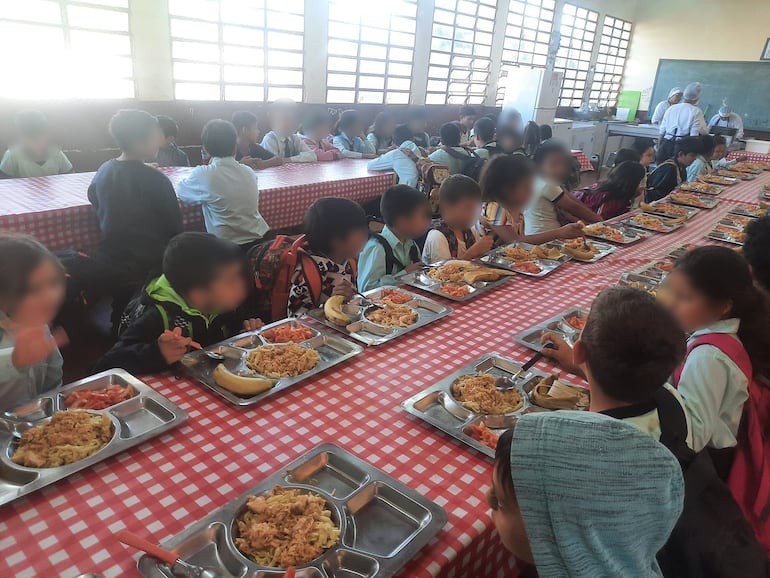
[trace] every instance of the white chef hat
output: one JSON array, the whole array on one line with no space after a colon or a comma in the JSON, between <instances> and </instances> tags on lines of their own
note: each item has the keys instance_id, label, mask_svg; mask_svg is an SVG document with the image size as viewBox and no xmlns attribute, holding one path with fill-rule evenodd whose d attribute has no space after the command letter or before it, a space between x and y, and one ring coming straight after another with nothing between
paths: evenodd
<instances>
[{"instance_id":1,"label":"white chef hat","mask_svg":"<svg viewBox=\"0 0 770 578\"><path fill-rule=\"evenodd\" d=\"M719 108L718 112L721 118L722 117L727 117L730 115L731 111L729 107L725 104L724 104Z\"/></svg>"},{"instance_id":2,"label":"white chef hat","mask_svg":"<svg viewBox=\"0 0 770 578\"><path fill-rule=\"evenodd\" d=\"M683 89L680 87L673 87L668 94L668 98L670 98L678 94L683 94Z\"/></svg>"},{"instance_id":3,"label":"white chef hat","mask_svg":"<svg viewBox=\"0 0 770 578\"><path fill-rule=\"evenodd\" d=\"M683 95L686 100L697 100L700 98L702 91L702 86L700 82L695 82L687 85L684 90Z\"/></svg>"}]
</instances>

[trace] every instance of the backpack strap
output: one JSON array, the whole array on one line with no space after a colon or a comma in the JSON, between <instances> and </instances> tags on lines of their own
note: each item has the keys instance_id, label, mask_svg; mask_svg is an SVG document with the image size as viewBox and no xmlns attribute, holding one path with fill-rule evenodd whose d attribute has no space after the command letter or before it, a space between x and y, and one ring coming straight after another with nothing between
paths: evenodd
<instances>
[{"instance_id":1,"label":"backpack strap","mask_svg":"<svg viewBox=\"0 0 770 578\"><path fill-rule=\"evenodd\" d=\"M738 367L750 383L753 381L753 370L750 358L744 347L739 341L729 334L721 333L711 333L699 337L688 344L685 359L688 357L692 350L701 345L710 345L715 347L721 351L731 359ZM678 386L684 366L683 362L674 372L673 376L674 386Z\"/></svg>"},{"instance_id":2,"label":"backpack strap","mask_svg":"<svg viewBox=\"0 0 770 578\"><path fill-rule=\"evenodd\" d=\"M155 306L159 313L162 321L164 331L170 329L170 327L168 315L164 307L159 303L155 301Z\"/></svg>"},{"instance_id":3,"label":"backpack strap","mask_svg":"<svg viewBox=\"0 0 770 578\"><path fill-rule=\"evenodd\" d=\"M442 145L441 149L454 158L461 160L465 160L473 156L477 156L474 152L466 150L464 154L460 152L451 147L445 146L447 145Z\"/></svg>"},{"instance_id":4,"label":"backpack strap","mask_svg":"<svg viewBox=\"0 0 770 578\"><path fill-rule=\"evenodd\" d=\"M371 233L370 236L375 239L382 247L385 253L386 267L386 274L393 274L395 266L398 266L399 270L404 270L408 265L401 262L395 255L392 248L387 240L381 235L377 233ZM410 248L409 252L410 264L421 262L420 250L414 243Z\"/></svg>"},{"instance_id":5,"label":"backpack strap","mask_svg":"<svg viewBox=\"0 0 770 578\"><path fill-rule=\"evenodd\" d=\"M398 150L400 151L411 160L416 164L420 159L413 151L409 149L404 147L400 147Z\"/></svg>"},{"instance_id":6,"label":"backpack strap","mask_svg":"<svg viewBox=\"0 0 770 578\"><path fill-rule=\"evenodd\" d=\"M688 427L684 409L672 392L662 386L655 394L653 398L657 409L661 433L660 442L676 457L683 469L692 462L696 454L687 444Z\"/></svg>"}]
</instances>

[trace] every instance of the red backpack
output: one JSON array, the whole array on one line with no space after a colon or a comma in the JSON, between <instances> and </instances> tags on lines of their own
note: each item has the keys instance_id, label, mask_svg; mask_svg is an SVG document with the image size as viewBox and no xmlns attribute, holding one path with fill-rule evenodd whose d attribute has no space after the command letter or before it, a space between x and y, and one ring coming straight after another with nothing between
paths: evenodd
<instances>
[{"instance_id":1,"label":"red backpack","mask_svg":"<svg viewBox=\"0 0 770 578\"><path fill-rule=\"evenodd\" d=\"M286 317L292 279L297 268L300 264L310 290L312 300L316 305L320 305L323 279L317 263L308 252L304 234L294 237L279 235L274 239L254 246L248 252L250 271L254 278L254 287L250 298L257 315L265 322L280 320ZM355 261L351 265L355 274Z\"/></svg>"},{"instance_id":2,"label":"red backpack","mask_svg":"<svg viewBox=\"0 0 770 578\"><path fill-rule=\"evenodd\" d=\"M737 365L747 378L749 397L744 406L743 413L737 437L737 444L734 459L727 482L736 501L754 530L757 540L770 553L770 435L766 434L770 425L770 389L761 385L754 379L752 365L747 352L740 342L726 334L710 334L697 338L687 346L687 355L699 345L711 345L722 351ZM677 387L682 371L682 366L674 374L674 383Z\"/></svg>"}]
</instances>

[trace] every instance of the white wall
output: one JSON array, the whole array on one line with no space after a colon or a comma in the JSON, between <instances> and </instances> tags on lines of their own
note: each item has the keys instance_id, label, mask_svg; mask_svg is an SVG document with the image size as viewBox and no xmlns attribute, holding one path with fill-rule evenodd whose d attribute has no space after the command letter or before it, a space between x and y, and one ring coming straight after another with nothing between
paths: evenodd
<instances>
[{"instance_id":1,"label":"white wall","mask_svg":"<svg viewBox=\"0 0 770 578\"><path fill-rule=\"evenodd\" d=\"M642 91L641 110L648 109L650 96L660 58L674 59L748 61L758 61L770 33L770 0L645 0L636 4L636 11L632 19L634 26L629 60L626 67L624 89ZM750 90L750 79L745 79ZM767 68L770 74L770 61Z\"/></svg>"}]
</instances>

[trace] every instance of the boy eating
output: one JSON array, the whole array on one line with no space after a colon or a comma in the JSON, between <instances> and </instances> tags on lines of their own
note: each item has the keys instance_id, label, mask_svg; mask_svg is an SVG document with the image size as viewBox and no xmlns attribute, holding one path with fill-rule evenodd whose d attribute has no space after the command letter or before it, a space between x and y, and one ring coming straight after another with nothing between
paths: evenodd
<instances>
[{"instance_id":1,"label":"boy eating","mask_svg":"<svg viewBox=\"0 0 770 578\"><path fill-rule=\"evenodd\" d=\"M66 155L57 147L51 144L48 123L45 116L42 112L34 110L25 110L16 114L15 121L18 143L7 150L0 161L0 172L12 178L40 177L72 172L73 167Z\"/></svg>"},{"instance_id":2,"label":"boy eating","mask_svg":"<svg viewBox=\"0 0 770 578\"><path fill-rule=\"evenodd\" d=\"M282 158L283 162L316 162L317 158L314 152L305 144L297 133L299 123L297 118L298 114L296 103L284 100L274 103L271 115L272 130L264 136L261 146L272 154Z\"/></svg>"},{"instance_id":3,"label":"boy eating","mask_svg":"<svg viewBox=\"0 0 770 578\"><path fill-rule=\"evenodd\" d=\"M155 162L162 167L167 167L180 166L185 167L190 166L189 158L185 152L177 146L176 139L178 135L179 127L174 119L160 114L157 118L162 135L163 141L159 149Z\"/></svg>"},{"instance_id":4,"label":"boy eating","mask_svg":"<svg viewBox=\"0 0 770 578\"><path fill-rule=\"evenodd\" d=\"M236 111L232 116L231 121L237 132L237 147L235 153L235 160L255 170L277 166L283 164L283 159L267 150L257 143L259 136L258 119L253 113L246 111Z\"/></svg>"},{"instance_id":5,"label":"boy eating","mask_svg":"<svg viewBox=\"0 0 770 578\"><path fill-rule=\"evenodd\" d=\"M421 237L429 228L431 211L428 198L417 190L407 185L397 185L388 189L382 196L380 208L385 224L381 234L371 236L359 257L359 290L364 291L387 285L398 284L397 277L416 270L422 266L419 249L414 239Z\"/></svg>"}]
</instances>

